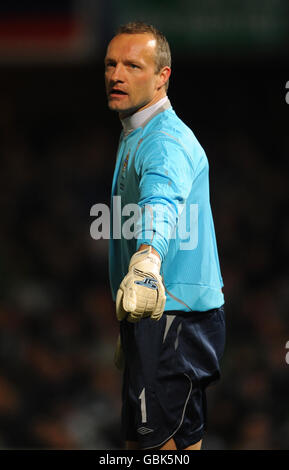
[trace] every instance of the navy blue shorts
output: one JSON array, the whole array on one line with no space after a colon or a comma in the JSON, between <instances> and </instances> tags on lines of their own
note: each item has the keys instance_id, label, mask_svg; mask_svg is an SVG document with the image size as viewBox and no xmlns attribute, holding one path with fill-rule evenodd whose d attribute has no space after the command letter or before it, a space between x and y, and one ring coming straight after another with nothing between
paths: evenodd
<instances>
[{"instance_id":1,"label":"navy blue shorts","mask_svg":"<svg viewBox=\"0 0 289 470\"><path fill-rule=\"evenodd\" d=\"M204 312L192 312L166 311L158 322L147 318L133 324L123 320L120 325L121 339L126 361L123 379L122 400L122 428L124 441L137 441L142 449L160 447L173 436L178 449L182 449L199 441L203 436L206 429L206 387L220 378L220 367L219 362L223 353L225 342L225 326L224 307Z\"/></svg>"}]
</instances>

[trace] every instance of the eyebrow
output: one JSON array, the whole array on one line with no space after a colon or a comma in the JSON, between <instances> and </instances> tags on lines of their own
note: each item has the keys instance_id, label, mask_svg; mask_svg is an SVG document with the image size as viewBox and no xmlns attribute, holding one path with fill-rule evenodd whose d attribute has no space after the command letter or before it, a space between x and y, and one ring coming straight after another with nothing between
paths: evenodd
<instances>
[{"instance_id":1,"label":"eyebrow","mask_svg":"<svg viewBox=\"0 0 289 470\"><path fill-rule=\"evenodd\" d=\"M124 60L125 65L127 63L133 63L141 66L142 64L142 62L138 59L128 58ZM110 62L116 63L117 61L116 59L112 59L114 58L107 56L109 57L105 57L104 61L105 63Z\"/></svg>"},{"instance_id":2,"label":"eyebrow","mask_svg":"<svg viewBox=\"0 0 289 470\"><path fill-rule=\"evenodd\" d=\"M113 59L109 57L106 56L104 59L104 62L114 61L115 63L115 59Z\"/></svg>"}]
</instances>

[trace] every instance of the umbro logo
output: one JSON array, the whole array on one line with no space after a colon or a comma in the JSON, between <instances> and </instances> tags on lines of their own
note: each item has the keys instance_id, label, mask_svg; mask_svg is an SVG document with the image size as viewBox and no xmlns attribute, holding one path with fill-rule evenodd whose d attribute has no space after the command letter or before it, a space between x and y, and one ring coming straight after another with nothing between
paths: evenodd
<instances>
[{"instance_id":1,"label":"umbro logo","mask_svg":"<svg viewBox=\"0 0 289 470\"><path fill-rule=\"evenodd\" d=\"M136 284L151 288L152 289L157 289L158 287L158 281L153 278L147 277L142 281L135 281L135 285Z\"/></svg>"},{"instance_id":2,"label":"umbro logo","mask_svg":"<svg viewBox=\"0 0 289 470\"><path fill-rule=\"evenodd\" d=\"M141 427L137 429L137 431L138 433L143 435L153 432L154 430L149 428Z\"/></svg>"}]
</instances>

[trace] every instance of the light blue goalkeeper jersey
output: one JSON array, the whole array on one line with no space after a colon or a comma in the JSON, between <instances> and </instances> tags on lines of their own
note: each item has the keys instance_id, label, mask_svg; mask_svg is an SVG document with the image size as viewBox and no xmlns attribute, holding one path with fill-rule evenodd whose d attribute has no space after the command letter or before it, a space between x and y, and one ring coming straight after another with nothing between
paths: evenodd
<instances>
[{"instance_id":1,"label":"light blue goalkeeper jersey","mask_svg":"<svg viewBox=\"0 0 289 470\"><path fill-rule=\"evenodd\" d=\"M209 165L204 151L193 133L178 117L167 100L163 105L138 127L131 130L127 135L122 131L120 139L112 185L110 246L109 251L109 269L112 294L114 301L120 283L127 273L130 259L142 244L152 245L162 258L161 272L166 292L166 303L165 310L204 311L219 307L225 303L222 289L223 283L220 269L209 194Z\"/></svg>"}]
</instances>

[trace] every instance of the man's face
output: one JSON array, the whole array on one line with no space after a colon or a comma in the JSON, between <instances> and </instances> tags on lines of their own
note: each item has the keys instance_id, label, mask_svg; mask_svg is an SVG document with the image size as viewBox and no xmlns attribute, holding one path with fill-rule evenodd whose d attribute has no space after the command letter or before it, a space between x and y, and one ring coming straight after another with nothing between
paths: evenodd
<instances>
[{"instance_id":1,"label":"man's face","mask_svg":"<svg viewBox=\"0 0 289 470\"><path fill-rule=\"evenodd\" d=\"M160 74L156 73L155 57L156 41L152 35L147 33L141 34L121 34L114 37L111 41L108 47L105 59L105 82L109 109L119 112L121 118L129 115L151 104L159 98L161 90Z\"/></svg>"}]
</instances>

